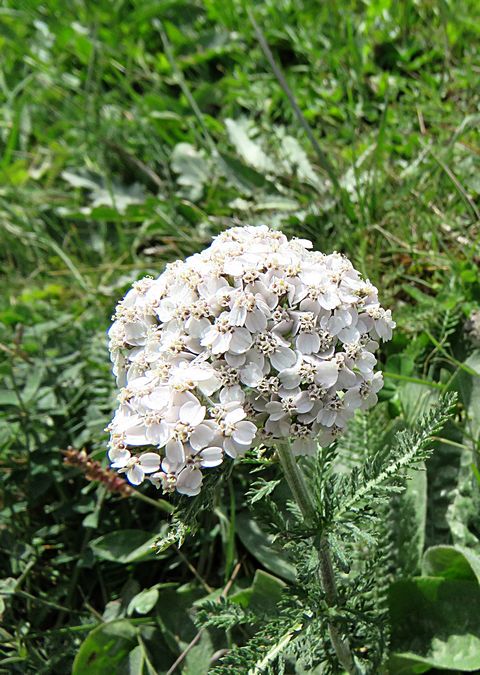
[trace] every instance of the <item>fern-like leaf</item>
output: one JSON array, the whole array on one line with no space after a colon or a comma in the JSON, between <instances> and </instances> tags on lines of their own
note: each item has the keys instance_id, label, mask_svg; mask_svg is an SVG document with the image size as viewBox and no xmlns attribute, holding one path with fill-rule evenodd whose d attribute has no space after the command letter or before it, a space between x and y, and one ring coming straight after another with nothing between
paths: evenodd
<instances>
[{"instance_id":1,"label":"fern-like leaf","mask_svg":"<svg viewBox=\"0 0 480 675\"><path fill-rule=\"evenodd\" d=\"M338 506L334 516L336 521L355 520L360 513L367 516L374 506L384 502L386 497L403 489L402 483L408 469L414 468L418 463L427 459L430 454L433 436L440 430L450 417L456 403L456 394L450 393L444 396L424 415L413 429L405 429L396 434L394 444L390 452L379 451L374 457L367 461L362 471L353 471L347 480L339 484L342 495L338 495Z\"/></svg>"}]
</instances>

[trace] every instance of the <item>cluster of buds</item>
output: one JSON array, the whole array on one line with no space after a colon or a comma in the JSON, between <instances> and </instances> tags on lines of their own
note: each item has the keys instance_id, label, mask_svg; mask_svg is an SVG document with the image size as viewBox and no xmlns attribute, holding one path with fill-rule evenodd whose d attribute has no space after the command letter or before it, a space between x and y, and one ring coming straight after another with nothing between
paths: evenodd
<instances>
[{"instance_id":1,"label":"cluster of buds","mask_svg":"<svg viewBox=\"0 0 480 675\"><path fill-rule=\"evenodd\" d=\"M202 469L219 466L226 455L233 459L242 455L254 445L274 445L278 439L290 438L295 454L313 454L319 445L326 446L341 434L356 409L365 409L374 404L383 382L381 372L374 372L379 339L390 340L394 326L390 311L380 307L376 287L362 278L347 258L337 253L326 255L311 250L312 244L308 240L288 239L283 233L262 227L231 228L217 237L209 248L184 260L171 263L157 279L145 278L135 283L117 307L109 333L111 358L120 389L118 408L110 425L109 456L113 466L136 486L146 478L165 492L173 491L192 496L201 491Z\"/></svg>"},{"instance_id":2,"label":"cluster of buds","mask_svg":"<svg viewBox=\"0 0 480 675\"><path fill-rule=\"evenodd\" d=\"M84 449L80 451L68 446L67 450L63 451L65 464L79 468L83 472L88 480L103 483L109 492L116 493L126 497L132 494L133 490L126 481L115 472L105 468L97 461L90 458Z\"/></svg>"}]
</instances>

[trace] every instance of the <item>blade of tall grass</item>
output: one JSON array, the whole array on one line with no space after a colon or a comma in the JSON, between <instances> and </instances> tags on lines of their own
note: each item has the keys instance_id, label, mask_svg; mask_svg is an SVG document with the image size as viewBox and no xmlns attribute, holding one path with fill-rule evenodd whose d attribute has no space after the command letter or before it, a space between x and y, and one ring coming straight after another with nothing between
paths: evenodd
<instances>
[{"instance_id":1,"label":"blade of tall grass","mask_svg":"<svg viewBox=\"0 0 480 675\"><path fill-rule=\"evenodd\" d=\"M288 84L282 71L276 62L271 51L264 34L257 21L250 7L247 7L247 12L262 50L277 80L288 99L292 107L294 113L298 121L304 130L317 156L318 162L320 166L328 176L350 220L356 220L354 207L346 191L341 186L333 166L326 155L322 150L297 102L293 93Z\"/></svg>"}]
</instances>

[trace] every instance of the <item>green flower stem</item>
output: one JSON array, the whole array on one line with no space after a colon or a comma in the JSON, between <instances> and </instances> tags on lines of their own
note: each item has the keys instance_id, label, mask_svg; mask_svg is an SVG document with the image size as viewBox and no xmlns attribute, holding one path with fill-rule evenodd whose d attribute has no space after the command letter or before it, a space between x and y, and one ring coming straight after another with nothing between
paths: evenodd
<instances>
[{"instance_id":1,"label":"green flower stem","mask_svg":"<svg viewBox=\"0 0 480 675\"><path fill-rule=\"evenodd\" d=\"M315 515L315 509L304 477L291 450L290 444L287 440L277 443L276 449L284 474L293 496L299 507L306 522L313 520ZM316 540L319 559L319 572L327 603L330 608L337 605L337 590L328 540L326 535L322 534ZM355 663L348 640L343 638L337 626L333 622L329 622L329 632L331 641L340 664L351 675L357 675L359 671Z\"/></svg>"},{"instance_id":2,"label":"green flower stem","mask_svg":"<svg viewBox=\"0 0 480 675\"><path fill-rule=\"evenodd\" d=\"M131 496L144 502L149 504L154 507L166 513L171 514L175 511L175 506L167 501L162 499L158 499L156 500L149 497L141 492L133 489L129 496Z\"/></svg>"},{"instance_id":3,"label":"green flower stem","mask_svg":"<svg viewBox=\"0 0 480 675\"><path fill-rule=\"evenodd\" d=\"M320 575L328 606L331 607L337 605L337 591L329 544L325 535L321 536L318 548L320 564ZM359 671L354 660L349 643L348 638L342 638L341 634L337 626L333 622L329 622L329 630L330 638L335 650L338 659L343 668L352 675L356 675Z\"/></svg>"},{"instance_id":4,"label":"green flower stem","mask_svg":"<svg viewBox=\"0 0 480 675\"><path fill-rule=\"evenodd\" d=\"M315 511L313 503L311 499L305 479L301 471L291 450L289 441L280 441L276 446L278 456L287 481L293 496L299 507L306 521L310 520L314 517Z\"/></svg>"}]
</instances>

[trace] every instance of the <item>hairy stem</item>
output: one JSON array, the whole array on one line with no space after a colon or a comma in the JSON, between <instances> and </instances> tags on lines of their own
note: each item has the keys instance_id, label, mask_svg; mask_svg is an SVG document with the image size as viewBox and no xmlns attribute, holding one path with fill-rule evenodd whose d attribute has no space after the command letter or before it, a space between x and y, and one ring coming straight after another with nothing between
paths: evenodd
<instances>
[{"instance_id":1,"label":"hairy stem","mask_svg":"<svg viewBox=\"0 0 480 675\"><path fill-rule=\"evenodd\" d=\"M307 521L314 517L315 511L304 477L291 450L289 441L280 441L276 446L277 453L285 476L293 496L299 507L304 517Z\"/></svg>"},{"instance_id":2,"label":"hairy stem","mask_svg":"<svg viewBox=\"0 0 480 675\"><path fill-rule=\"evenodd\" d=\"M318 548L320 564L320 575L327 603L331 607L337 604L337 591L329 544L327 538L323 535L320 539ZM341 634L337 626L333 622L329 622L329 630L330 638L335 650L338 659L343 668L349 673L354 675L359 672L354 660L349 643L348 638L342 638Z\"/></svg>"},{"instance_id":3,"label":"hairy stem","mask_svg":"<svg viewBox=\"0 0 480 675\"><path fill-rule=\"evenodd\" d=\"M280 441L276 447L277 451L284 474L293 496L301 511L305 521L312 520L315 514L315 509L304 477L292 452L288 441ZM319 558L319 572L327 603L329 607L334 607L337 603L337 590L328 540L326 536L322 534L316 541ZM359 672L354 660L350 647L348 639L343 638L338 628L333 622L329 622L329 633L331 641L340 664L350 675L355 675Z\"/></svg>"}]
</instances>

